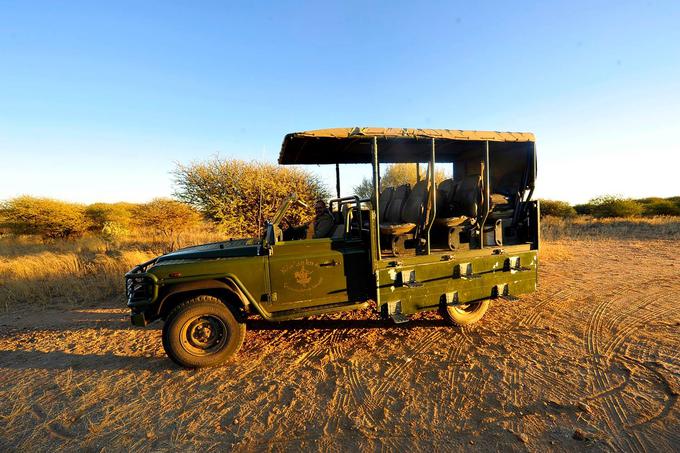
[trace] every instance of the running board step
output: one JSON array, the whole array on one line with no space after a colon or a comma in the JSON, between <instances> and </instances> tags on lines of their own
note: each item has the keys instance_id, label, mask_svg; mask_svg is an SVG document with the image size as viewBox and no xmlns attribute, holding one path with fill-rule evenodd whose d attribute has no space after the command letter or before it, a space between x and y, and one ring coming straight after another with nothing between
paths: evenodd
<instances>
[{"instance_id":1,"label":"running board step","mask_svg":"<svg viewBox=\"0 0 680 453\"><path fill-rule=\"evenodd\" d=\"M391 301L386 304L387 314L396 324L401 324L405 323L409 321L409 319L406 315L402 314L401 305L401 301Z\"/></svg>"},{"instance_id":2,"label":"running board step","mask_svg":"<svg viewBox=\"0 0 680 453\"><path fill-rule=\"evenodd\" d=\"M272 321L282 321L301 318L307 316L311 316L329 313L342 312L354 310L364 309L369 306L369 302L363 302L354 304L350 304L346 303L339 303L316 306L305 309L295 309L278 311L270 314Z\"/></svg>"},{"instance_id":3,"label":"running board step","mask_svg":"<svg viewBox=\"0 0 680 453\"><path fill-rule=\"evenodd\" d=\"M394 314L390 315L391 319L393 320L395 324L401 324L405 323L409 321L408 317L400 313L392 313Z\"/></svg>"}]
</instances>

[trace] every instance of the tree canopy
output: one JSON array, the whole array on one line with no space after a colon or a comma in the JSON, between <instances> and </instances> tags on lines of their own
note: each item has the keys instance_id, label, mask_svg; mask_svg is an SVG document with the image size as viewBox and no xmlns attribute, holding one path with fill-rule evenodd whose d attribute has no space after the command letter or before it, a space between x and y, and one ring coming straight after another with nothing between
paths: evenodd
<instances>
[{"instance_id":1,"label":"tree canopy","mask_svg":"<svg viewBox=\"0 0 680 453\"><path fill-rule=\"evenodd\" d=\"M194 162L188 165L178 164L174 172L176 190L175 197L194 206L204 213L207 217L217 222L225 233L233 237L259 236L262 223L265 219L271 219L284 198L295 192L301 200L308 204L310 208L291 207L287 215L287 222L291 224L301 224L311 220L313 213L311 206L318 199L328 199L330 194L326 186L314 175L304 170L294 167L279 166L268 163L221 158L217 156L202 162Z\"/></svg>"}]
</instances>

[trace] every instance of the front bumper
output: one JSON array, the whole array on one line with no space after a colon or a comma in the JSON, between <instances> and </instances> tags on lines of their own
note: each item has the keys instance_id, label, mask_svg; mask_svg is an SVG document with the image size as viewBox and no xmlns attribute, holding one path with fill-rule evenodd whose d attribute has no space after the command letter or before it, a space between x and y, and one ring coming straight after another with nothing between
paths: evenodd
<instances>
[{"instance_id":1,"label":"front bumper","mask_svg":"<svg viewBox=\"0 0 680 453\"><path fill-rule=\"evenodd\" d=\"M130 317L132 325L137 326L144 327L148 325L151 321L149 320L144 312L141 312L137 313L133 312Z\"/></svg>"},{"instance_id":2,"label":"front bumper","mask_svg":"<svg viewBox=\"0 0 680 453\"><path fill-rule=\"evenodd\" d=\"M154 274L146 272L147 268L155 262L155 259L137 266L129 272L125 274L125 282L127 305L131 310L131 324L138 326L146 326L153 320L149 314L149 307L155 302L158 297L158 292L159 288L158 279Z\"/></svg>"}]
</instances>

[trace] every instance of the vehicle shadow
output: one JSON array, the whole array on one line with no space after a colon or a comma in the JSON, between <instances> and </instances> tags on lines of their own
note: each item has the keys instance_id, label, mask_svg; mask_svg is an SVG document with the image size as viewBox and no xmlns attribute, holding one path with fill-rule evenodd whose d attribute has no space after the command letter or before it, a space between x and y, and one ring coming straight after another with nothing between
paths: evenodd
<instances>
[{"instance_id":1,"label":"vehicle shadow","mask_svg":"<svg viewBox=\"0 0 680 453\"><path fill-rule=\"evenodd\" d=\"M121 330L133 330L142 328L131 325L129 310L118 303L105 301L87 306L59 305L51 305L48 309L41 310L34 307L7 313L0 313L0 338L20 331L62 332L89 329ZM160 330L163 322L156 322L142 329L147 330Z\"/></svg>"},{"instance_id":2,"label":"vehicle shadow","mask_svg":"<svg viewBox=\"0 0 680 453\"><path fill-rule=\"evenodd\" d=\"M322 330L345 329L391 329L395 328L404 329L409 329L421 327L448 327L449 325L442 319L416 319L400 325L396 324L392 320L374 319L305 319L276 322L272 322L261 319L249 319L247 322L247 329L255 331L286 330Z\"/></svg>"},{"instance_id":3,"label":"vehicle shadow","mask_svg":"<svg viewBox=\"0 0 680 453\"><path fill-rule=\"evenodd\" d=\"M69 369L78 370L82 369L87 370L108 371L112 370L133 371L153 371L178 370L182 369L165 357L150 357L107 354L77 354L60 351L53 351L49 352L22 350L0 350L0 369L27 370L33 369L40 370L64 370Z\"/></svg>"}]
</instances>

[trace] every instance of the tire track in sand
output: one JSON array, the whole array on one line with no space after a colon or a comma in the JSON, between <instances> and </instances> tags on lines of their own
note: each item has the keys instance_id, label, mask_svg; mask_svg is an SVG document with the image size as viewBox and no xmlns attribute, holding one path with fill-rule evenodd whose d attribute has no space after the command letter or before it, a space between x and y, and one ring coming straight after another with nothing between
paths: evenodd
<instances>
[{"instance_id":1,"label":"tire track in sand","mask_svg":"<svg viewBox=\"0 0 680 453\"><path fill-rule=\"evenodd\" d=\"M428 349L432 349L433 344L442 338L446 333L440 329L437 329L425 334L420 340L419 344L410 351L403 360L388 369L384 376L380 379L378 385L372 388L368 387L368 395L362 405L365 413L377 413L382 410L386 399L391 396L390 393L397 385L402 383L409 369L412 365L414 357ZM380 423L371 416L371 421L383 427L385 420L379 420Z\"/></svg>"},{"instance_id":2,"label":"tire track in sand","mask_svg":"<svg viewBox=\"0 0 680 453\"><path fill-rule=\"evenodd\" d=\"M622 384L612 385L609 372L604 371L609 369L611 365L611 359L634 331L638 328L640 324L673 311L673 307L659 306L643 312L641 316L635 316L637 307L627 303L630 299L630 293L641 293L636 288L627 288L616 297L602 301L594 309L589 320L584 337L586 349L589 354L596 386L600 391L591 398L601 397L607 416L605 422L611 432L617 434L616 438L620 440L619 448L634 451L645 451L645 447L637 431L629 432L630 427L628 421L630 417L621 401L621 392L628 384L632 377L628 376ZM651 299L657 300L663 294L662 287L658 285L651 285L647 282L648 291L641 294L643 301ZM629 310L621 310L609 319L605 319L605 314L613 307L617 306L620 301ZM607 341L602 340L606 328L607 332L613 332ZM659 278L652 281L658 284ZM650 305L646 303L645 308Z\"/></svg>"},{"instance_id":3,"label":"tire track in sand","mask_svg":"<svg viewBox=\"0 0 680 453\"><path fill-rule=\"evenodd\" d=\"M612 387L608 374L602 369L602 359L607 370L610 365L610 361L601 355L600 339L602 335L602 327L605 313L613 303L613 299L606 299L595 306L587 325L585 336L586 349L588 353L597 392L602 394L603 408L606 412L604 421L610 433L615 434L614 441L619 449L630 451L644 451L644 447L639 443L628 439L624 430L625 413L616 394L609 393Z\"/></svg>"}]
</instances>

